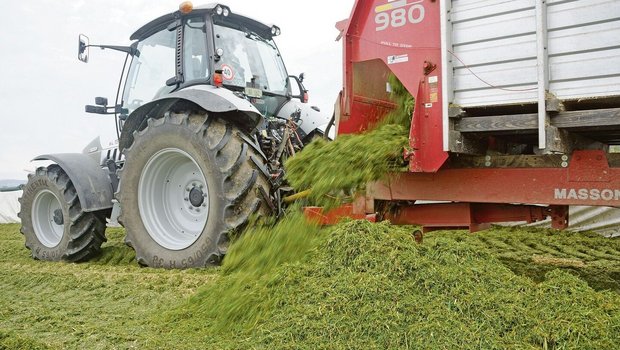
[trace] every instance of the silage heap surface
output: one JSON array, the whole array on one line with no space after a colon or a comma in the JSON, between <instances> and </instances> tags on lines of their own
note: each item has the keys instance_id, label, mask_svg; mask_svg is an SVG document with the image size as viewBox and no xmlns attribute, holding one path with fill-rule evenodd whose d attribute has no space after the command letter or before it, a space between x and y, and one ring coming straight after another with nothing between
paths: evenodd
<instances>
[{"instance_id":1,"label":"silage heap surface","mask_svg":"<svg viewBox=\"0 0 620 350\"><path fill-rule=\"evenodd\" d=\"M617 292L595 290L579 277L579 268L548 265L533 279L511 268L511 262L518 261L536 266L533 257L538 256L572 257L583 262L575 266L609 269L611 278L618 282L620 251L620 240L579 234L555 234L540 230L501 229L470 235L464 232L437 232L425 237L423 244L417 244L411 234L411 228L392 226L388 223L375 224L363 221L351 221L323 229L303 224L298 215L292 215L274 227L250 229L231 249L218 280L204 287L186 304L168 315L167 324L174 324L176 335L224 348L386 349L393 348L438 349L541 349L616 349L620 341L620 296ZM538 248L531 247L539 240Z\"/></svg>"}]
</instances>

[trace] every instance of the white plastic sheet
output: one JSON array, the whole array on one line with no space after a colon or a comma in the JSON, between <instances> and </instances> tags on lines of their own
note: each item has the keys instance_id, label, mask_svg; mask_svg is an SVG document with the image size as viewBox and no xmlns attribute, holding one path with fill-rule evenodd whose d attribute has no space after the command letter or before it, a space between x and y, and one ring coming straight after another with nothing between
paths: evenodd
<instances>
[{"instance_id":1,"label":"white plastic sheet","mask_svg":"<svg viewBox=\"0 0 620 350\"><path fill-rule=\"evenodd\" d=\"M12 192L0 192L0 224L9 223L18 223L21 221L17 215L20 209L20 206L18 200L22 195L22 191L14 191Z\"/></svg>"},{"instance_id":2,"label":"white plastic sheet","mask_svg":"<svg viewBox=\"0 0 620 350\"><path fill-rule=\"evenodd\" d=\"M588 230L593 231L605 236L620 236L620 208L581 206L571 206L569 209L569 230L574 231L584 231ZM543 221L531 224L528 226L546 227L550 227L550 220Z\"/></svg>"}]
</instances>

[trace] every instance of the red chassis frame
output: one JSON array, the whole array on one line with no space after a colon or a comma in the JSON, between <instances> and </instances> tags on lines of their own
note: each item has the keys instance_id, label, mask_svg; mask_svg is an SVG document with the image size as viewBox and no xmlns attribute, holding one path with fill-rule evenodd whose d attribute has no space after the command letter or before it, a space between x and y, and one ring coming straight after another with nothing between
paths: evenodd
<instances>
[{"instance_id":1,"label":"red chassis frame","mask_svg":"<svg viewBox=\"0 0 620 350\"><path fill-rule=\"evenodd\" d=\"M517 221L536 222L551 216L553 228L562 229L568 227L568 205L620 206L620 168L609 167L605 152L594 150L575 151L564 168L483 168L443 169L435 173L409 173L394 174L384 181L369 184L365 196L357 199L353 204L345 206L324 215L317 208L305 212L323 223L335 223L340 217L373 218L378 203L391 201L396 209L379 213L381 218L388 219L396 224L421 224L426 231L441 228L468 228L471 232L486 228L488 223ZM411 204L415 200L434 201L447 201L450 203L426 204Z\"/></svg>"}]
</instances>

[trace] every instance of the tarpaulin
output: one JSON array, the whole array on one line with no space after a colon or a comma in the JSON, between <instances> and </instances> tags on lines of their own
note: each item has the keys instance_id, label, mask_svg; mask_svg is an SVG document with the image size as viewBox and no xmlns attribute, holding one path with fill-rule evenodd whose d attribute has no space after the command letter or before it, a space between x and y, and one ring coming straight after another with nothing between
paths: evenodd
<instances>
[{"instance_id":1,"label":"tarpaulin","mask_svg":"<svg viewBox=\"0 0 620 350\"><path fill-rule=\"evenodd\" d=\"M19 218L17 215L20 209L20 206L18 200L22 195L22 191L14 191L10 192L0 192L0 223L16 223L20 222Z\"/></svg>"}]
</instances>

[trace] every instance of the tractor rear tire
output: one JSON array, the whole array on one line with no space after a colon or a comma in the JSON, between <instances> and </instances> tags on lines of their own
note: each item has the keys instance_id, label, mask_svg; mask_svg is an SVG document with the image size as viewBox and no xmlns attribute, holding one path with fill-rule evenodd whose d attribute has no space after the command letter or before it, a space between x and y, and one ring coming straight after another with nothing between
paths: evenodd
<instances>
[{"instance_id":1,"label":"tractor rear tire","mask_svg":"<svg viewBox=\"0 0 620 350\"><path fill-rule=\"evenodd\" d=\"M135 249L138 264L159 268L190 268L218 264L226 253L230 232L241 230L253 215L264 216L271 214L269 202L270 184L263 170L265 160L236 126L224 120L202 113L170 113L158 119L151 118L144 129L134 133L134 142L125 151L125 165L120 171L120 185L116 196L122 206L119 221L127 230L126 243Z\"/></svg>"},{"instance_id":2,"label":"tractor rear tire","mask_svg":"<svg viewBox=\"0 0 620 350\"><path fill-rule=\"evenodd\" d=\"M54 164L47 167L39 167L35 173L28 176L28 181L19 200L21 207L19 215L22 224L21 231L25 238L25 245L31 252L33 258L38 260L78 262L87 260L99 253L102 243L106 241L105 234L105 215L101 213L84 212L82 208L74 186L67 174L60 166Z\"/></svg>"}]
</instances>

